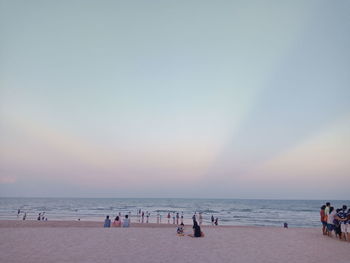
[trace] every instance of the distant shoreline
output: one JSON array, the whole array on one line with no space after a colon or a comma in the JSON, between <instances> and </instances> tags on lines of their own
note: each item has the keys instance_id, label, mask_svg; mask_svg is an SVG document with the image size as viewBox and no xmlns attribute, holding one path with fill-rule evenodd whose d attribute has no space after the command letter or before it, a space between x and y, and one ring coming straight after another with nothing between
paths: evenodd
<instances>
[{"instance_id":1,"label":"distant shoreline","mask_svg":"<svg viewBox=\"0 0 350 263\"><path fill-rule=\"evenodd\" d=\"M14 220L0 220L0 228L13 228L30 227L34 228L49 227L55 227L59 228L74 227L99 228L103 228L103 221L96 221L60 220L38 221L36 220ZM281 226L269 226L233 225L223 225L213 226L208 224L204 224L200 226L203 228L214 228L212 229L221 228L268 228L275 229L284 228ZM136 223L131 223L131 227L144 228L175 228L178 226L175 224L170 224L164 223L160 224L154 223L138 223L134 222ZM295 229L316 229L319 227L288 227ZM185 227L192 227L192 225L185 223ZM118 228L116 227L110 227L113 228Z\"/></svg>"}]
</instances>

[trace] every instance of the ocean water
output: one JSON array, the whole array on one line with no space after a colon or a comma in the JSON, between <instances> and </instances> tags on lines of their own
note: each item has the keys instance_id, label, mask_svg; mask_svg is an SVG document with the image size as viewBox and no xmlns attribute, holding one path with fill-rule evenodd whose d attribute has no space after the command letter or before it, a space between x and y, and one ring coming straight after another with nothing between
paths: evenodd
<instances>
[{"instance_id":1,"label":"ocean water","mask_svg":"<svg viewBox=\"0 0 350 263\"><path fill-rule=\"evenodd\" d=\"M184 221L189 223L194 213L202 212L203 218L203 224L211 224L210 219L212 215L218 218L220 225L271 226L282 226L285 221L291 227L319 227L319 209L322 204L325 204L326 200L264 200L242 199L156 199L147 198L145 199L138 198L0 198L0 220L10 219L15 220L22 220L23 212L27 212L27 220L36 220L39 213L45 212L45 216L50 220L66 220L103 221L106 215L110 215L112 218L121 213L122 215L131 214L131 222L138 222L139 218L137 214L138 209L151 213L149 222L156 222L156 217L158 213L162 216L162 223L167 223L166 215L170 212L179 212L184 214ZM335 208L340 207L344 204L350 206L350 200L334 200L330 202ZM20 208L21 214L17 218L17 212Z\"/></svg>"}]
</instances>

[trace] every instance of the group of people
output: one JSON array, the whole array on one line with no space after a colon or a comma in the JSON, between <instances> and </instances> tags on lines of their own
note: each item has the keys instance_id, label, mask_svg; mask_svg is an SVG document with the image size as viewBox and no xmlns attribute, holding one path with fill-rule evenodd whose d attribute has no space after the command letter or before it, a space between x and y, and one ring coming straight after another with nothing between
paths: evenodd
<instances>
[{"instance_id":1,"label":"group of people","mask_svg":"<svg viewBox=\"0 0 350 263\"><path fill-rule=\"evenodd\" d=\"M111 227L112 224L112 226L113 227L130 227L130 219L128 214L126 214L124 220L122 221L120 216L116 216L113 222L111 225L111 218L110 220L109 215L107 215L105 220L104 223L104 227L107 228Z\"/></svg>"},{"instance_id":2,"label":"group of people","mask_svg":"<svg viewBox=\"0 0 350 263\"><path fill-rule=\"evenodd\" d=\"M193 217L193 225L192 230L193 228L193 234L189 234L188 236L196 238L200 237L204 237L204 233L201 230L200 226L197 221L195 217ZM184 236L184 225L182 221L181 223L177 228L177 235L180 236Z\"/></svg>"},{"instance_id":3,"label":"group of people","mask_svg":"<svg viewBox=\"0 0 350 263\"><path fill-rule=\"evenodd\" d=\"M326 205L322 205L320 212L320 220L322 224L322 229L323 235L326 235L332 237L334 232L336 237L342 240L350 241L350 210L345 204L340 208L336 209L327 201Z\"/></svg>"},{"instance_id":4,"label":"group of people","mask_svg":"<svg viewBox=\"0 0 350 263\"><path fill-rule=\"evenodd\" d=\"M172 223L173 224L179 225L184 223L184 214L183 212L179 213L180 212L168 212L165 216L166 220L168 224ZM142 211L140 208L137 212L138 222L141 223L149 223L152 214L147 211ZM195 212L192 217L193 220L197 221L197 224L202 225L203 221L203 216L201 212L197 213L198 212ZM156 216L156 223L161 225L163 216L158 212ZM219 220L216 216L216 219L212 214L211 219L212 226L213 225L218 225L218 220ZM129 215L130 217L130 213L129 211Z\"/></svg>"}]
</instances>

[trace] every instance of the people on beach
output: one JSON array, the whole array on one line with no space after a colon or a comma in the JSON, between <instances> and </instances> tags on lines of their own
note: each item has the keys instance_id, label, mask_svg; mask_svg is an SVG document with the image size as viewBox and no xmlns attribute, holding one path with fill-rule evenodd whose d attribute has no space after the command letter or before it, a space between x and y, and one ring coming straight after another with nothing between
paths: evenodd
<instances>
[{"instance_id":1,"label":"people on beach","mask_svg":"<svg viewBox=\"0 0 350 263\"><path fill-rule=\"evenodd\" d=\"M214 225L214 223L215 219L213 215L212 214L211 219L212 225Z\"/></svg>"},{"instance_id":2,"label":"people on beach","mask_svg":"<svg viewBox=\"0 0 350 263\"><path fill-rule=\"evenodd\" d=\"M25 212L22 219L25 220L26 220L27 214L26 212Z\"/></svg>"},{"instance_id":3,"label":"people on beach","mask_svg":"<svg viewBox=\"0 0 350 263\"><path fill-rule=\"evenodd\" d=\"M170 220L171 216L169 211L167 216L168 220L168 225L170 222Z\"/></svg>"},{"instance_id":4,"label":"people on beach","mask_svg":"<svg viewBox=\"0 0 350 263\"><path fill-rule=\"evenodd\" d=\"M177 228L177 235L182 236L184 235L184 225L182 222Z\"/></svg>"},{"instance_id":5,"label":"people on beach","mask_svg":"<svg viewBox=\"0 0 350 263\"><path fill-rule=\"evenodd\" d=\"M121 227L121 221L119 217L120 216L116 216L116 217L112 225L114 227Z\"/></svg>"},{"instance_id":6,"label":"people on beach","mask_svg":"<svg viewBox=\"0 0 350 263\"><path fill-rule=\"evenodd\" d=\"M327 230L326 232L327 224L327 220L325 212L326 205L324 205L321 207L320 214L320 220L322 224L322 231L323 235L327 235Z\"/></svg>"},{"instance_id":7,"label":"people on beach","mask_svg":"<svg viewBox=\"0 0 350 263\"><path fill-rule=\"evenodd\" d=\"M200 227L197 222L198 221L193 221L193 231L194 231L193 235L191 234L189 234L189 236L197 238L198 237L204 237L204 233L202 232Z\"/></svg>"},{"instance_id":8,"label":"people on beach","mask_svg":"<svg viewBox=\"0 0 350 263\"><path fill-rule=\"evenodd\" d=\"M345 240L350 241L349 234L349 229L350 209L347 210L347 206L343 204L342 208L334 209L334 207L330 205L329 201L328 203L327 201L326 206L322 205L320 212L320 217L322 225L322 233L331 237L333 236L332 232L334 231L335 235L335 237L337 237L341 240ZM325 222L327 222L326 227L325 229Z\"/></svg>"},{"instance_id":9,"label":"people on beach","mask_svg":"<svg viewBox=\"0 0 350 263\"><path fill-rule=\"evenodd\" d=\"M218 226L218 219L219 221L218 216L215 220L214 224L216 225L214 226Z\"/></svg>"},{"instance_id":10,"label":"people on beach","mask_svg":"<svg viewBox=\"0 0 350 263\"><path fill-rule=\"evenodd\" d=\"M125 217L123 221L123 227L130 227L130 220L128 215L125 215Z\"/></svg>"},{"instance_id":11,"label":"people on beach","mask_svg":"<svg viewBox=\"0 0 350 263\"><path fill-rule=\"evenodd\" d=\"M179 225L179 213L177 211L176 216L176 224Z\"/></svg>"},{"instance_id":12,"label":"people on beach","mask_svg":"<svg viewBox=\"0 0 350 263\"><path fill-rule=\"evenodd\" d=\"M105 220L104 223L104 228L109 228L111 224L111 219L110 221L109 215L107 215Z\"/></svg>"}]
</instances>

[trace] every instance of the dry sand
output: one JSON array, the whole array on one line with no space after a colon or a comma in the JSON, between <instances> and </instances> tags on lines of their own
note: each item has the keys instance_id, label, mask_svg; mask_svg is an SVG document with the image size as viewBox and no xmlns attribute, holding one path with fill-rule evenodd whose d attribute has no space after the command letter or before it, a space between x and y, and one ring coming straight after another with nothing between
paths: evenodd
<instances>
[{"instance_id":1,"label":"dry sand","mask_svg":"<svg viewBox=\"0 0 350 263\"><path fill-rule=\"evenodd\" d=\"M63 262L119 262L123 263L132 262L166 263L185 262L240 262L244 263L303 262L327 263L331 262L344 263L350 263L350 242L344 242L323 236L320 229L306 228L291 228L287 229L270 227L203 227L206 236L202 238L180 237L175 234L176 230L174 225L136 224L129 228L102 228L102 222L85 222L57 221L40 222L34 221L0 221L0 263ZM186 226L186 233L191 233L191 226Z\"/></svg>"}]
</instances>

